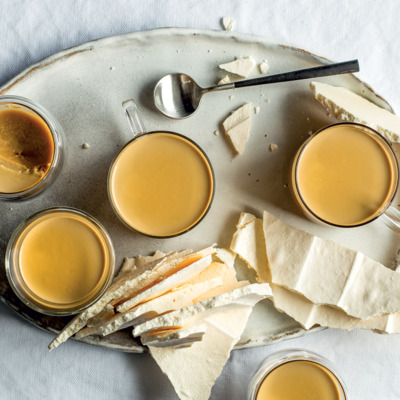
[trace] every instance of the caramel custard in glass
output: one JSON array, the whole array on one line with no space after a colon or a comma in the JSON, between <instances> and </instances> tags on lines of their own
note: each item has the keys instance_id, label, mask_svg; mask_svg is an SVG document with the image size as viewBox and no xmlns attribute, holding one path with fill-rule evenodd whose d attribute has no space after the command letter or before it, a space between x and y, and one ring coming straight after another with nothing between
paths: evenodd
<instances>
[{"instance_id":1,"label":"caramel custard in glass","mask_svg":"<svg viewBox=\"0 0 400 400\"><path fill-rule=\"evenodd\" d=\"M114 272L114 255L110 239L101 226L93 218L78 210L66 208L59 208L46 210L30 218L20 226L14 234L7 248L6 263L7 273L11 284L21 299L34 308L51 315L75 313L93 303L104 291L112 279Z\"/></svg>"},{"instance_id":2,"label":"caramel custard in glass","mask_svg":"<svg viewBox=\"0 0 400 400\"><path fill-rule=\"evenodd\" d=\"M46 123L38 114L26 107L8 104L9 105L0 105L0 193L15 193L24 191L34 186L45 177L52 163L54 154L54 146L53 137L50 128Z\"/></svg>"},{"instance_id":3,"label":"caramel custard in glass","mask_svg":"<svg viewBox=\"0 0 400 400\"><path fill-rule=\"evenodd\" d=\"M398 183L398 166L396 157L391 147L381 135L367 127L353 123L340 123L323 129L310 138L300 149L294 161L292 175L292 187L295 197L306 215L317 218L325 223L341 226L356 226L369 222L382 214L392 200L396 192Z\"/></svg>"},{"instance_id":4,"label":"caramel custard in glass","mask_svg":"<svg viewBox=\"0 0 400 400\"><path fill-rule=\"evenodd\" d=\"M340 400L340 385L335 376L326 367L314 362L303 360L296 360L287 362L273 369L263 380L259 386L255 399L258 400L308 400L312 399L325 400Z\"/></svg>"},{"instance_id":5,"label":"caramel custard in glass","mask_svg":"<svg viewBox=\"0 0 400 400\"><path fill-rule=\"evenodd\" d=\"M177 235L187 231L198 223L204 216L208 210L211 203L214 191L214 181L212 169L206 156L192 141L178 134L167 132L153 132L140 136L128 143L116 158L110 169L108 187L111 204L119 217L126 225L134 230L149 236L160 237L168 237Z\"/></svg>"},{"instance_id":6,"label":"caramel custard in glass","mask_svg":"<svg viewBox=\"0 0 400 400\"><path fill-rule=\"evenodd\" d=\"M267 357L257 370L249 384L247 395L247 400L309 400L313 399L318 400L346 400L348 397L346 388L341 378L326 359L319 355L310 351L301 349L289 349L276 352Z\"/></svg>"}]
</instances>

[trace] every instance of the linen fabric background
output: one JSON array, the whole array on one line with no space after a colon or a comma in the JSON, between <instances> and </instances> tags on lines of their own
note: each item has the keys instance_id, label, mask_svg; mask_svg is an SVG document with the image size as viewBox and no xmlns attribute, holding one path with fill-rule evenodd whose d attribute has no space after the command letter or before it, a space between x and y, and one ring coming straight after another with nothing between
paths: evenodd
<instances>
[{"instance_id":1,"label":"linen fabric background","mask_svg":"<svg viewBox=\"0 0 400 400\"><path fill-rule=\"evenodd\" d=\"M221 17L229 16L236 20L234 31L262 36L279 43L291 44L335 61L359 59L361 67L358 77L369 84L392 105L395 111L400 111L400 76L398 72L400 26L398 22L400 3L396 0L379 1L367 0L325 0L263 0L204 0L112 0L61 1L53 0L0 0L0 86L33 63L62 50L97 38L162 27L180 27L221 30ZM50 354L46 349L53 336L28 323L0 302L0 400L29 399L108 399L134 399L171 400L177 398L167 378L148 354L127 354L70 341ZM234 351L212 391L211 399L244 399L249 381L262 360L277 350L293 348L305 348L321 354L332 362L344 379L352 400L379 399L392 400L400 398L400 335L380 335L367 331L351 331L327 330L265 347Z\"/></svg>"}]
</instances>

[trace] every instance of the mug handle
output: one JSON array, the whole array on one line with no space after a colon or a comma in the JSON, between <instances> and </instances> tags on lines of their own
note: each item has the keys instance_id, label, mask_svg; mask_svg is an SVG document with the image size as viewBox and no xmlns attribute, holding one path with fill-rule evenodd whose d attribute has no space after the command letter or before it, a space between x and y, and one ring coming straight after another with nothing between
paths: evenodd
<instances>
[{"instance_id":1,"label":"mug handle","mask_svg":"<svg viewBox=\"0 0 400 400\"><path fill-rule=\"evenodd\" d=\"M132 99L128 99L121 103L124 110L129 123L130 129L133 135L133 138L140 134L146 133L145 127L140 115L136 102Z\"/></svg>"},{"instance_id":2,"label":"mug handle","mask_svg":"<svg viewBox=\"0 0 400 400\"><path fill-rule=\"evenodd\" d=\"M389 228L398 233L400 233L400 212L397 208L393 206L389 206L386 210L381 216L382 222L384 222Z\"/></svg>"}]
</instances>

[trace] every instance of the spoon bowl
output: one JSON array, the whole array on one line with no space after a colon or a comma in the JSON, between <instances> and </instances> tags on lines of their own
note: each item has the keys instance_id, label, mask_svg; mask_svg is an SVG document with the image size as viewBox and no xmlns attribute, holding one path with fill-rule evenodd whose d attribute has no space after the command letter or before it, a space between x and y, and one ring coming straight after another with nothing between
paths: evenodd
<instances>
[{"instance_id":1,"label":"spoon bowl","mask_svg":"<svg viewBox=\"0 0 400 400\"><path fill-rule=\"evenodd\" d=\"M154 101L157 108L164 114L172 118L182 119L187 117L194 113L198 107L204 91L190 76L180 73L165 75L156 85L154 91Z\"/></svg>"},{"instance_id":2,"label":"spoon bowl","mask_svg":"<svg viewBox=\"0 0 400 400\"><path fill-rule=\"evenodd\" d=\"M273 75L247 80L237 81L237 82L205 88L200 87L190 76L182 73L169 74L163 77L156 85L154 89L154 102L158 110L168 117L176 119L183 119L188 117L196 111L204 94L213 91L217 91L266 84L283 82L349 73L359 71L359 65L357 60L354 60L346 62L331 64Z\"/></svg>"}]
</instances>

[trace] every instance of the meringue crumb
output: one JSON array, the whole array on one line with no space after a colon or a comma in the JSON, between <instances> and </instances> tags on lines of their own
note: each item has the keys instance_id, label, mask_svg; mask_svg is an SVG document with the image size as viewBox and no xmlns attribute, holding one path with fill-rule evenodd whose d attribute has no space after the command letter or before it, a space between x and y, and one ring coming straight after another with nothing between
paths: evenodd
<instances>
[{"instance_id":1,"label":"meringue crumb","mask_svg":"<svg viewBox=\"0 0 400 400\"><path fill-rule=\"evenodd\" d=\"M259 70L261 74L265 74L267 73L269 69L269 65L267 61L268 60L262 60L264 61L259 64L258 65Z\"/></svg>"},{"instance_id":2,"label":"meringue crumb","mask_svg":"<svg viewBox=\"0 0 400 400\"><path fill-rule=\"evenodd\" d=\"M235 23L235 20L230 17L223 17L222 20L222 24L225 30L228 31L232 31L234 27Z\"/></svg>"},{"instance_id":3,"label":"meringue crumb","mask_svg":"<svg viewBox=\"0 0 400 400\"><path fill-rule=\"evenodd\" d=\"M278 149L278 145L276 144L270 144L269 149L272 153L273 152L277 150Z\"/></svg>"},{"instance_id":4,"label":"meringue crumb","mask_svg":"<svg viewBox=\"0 0 400 400\"><path fill-rule=\"evenodd\" d=\"M83 149L89 149L90 147L91 146L87 143L84 143L82 146Z\"/></svg>"},{"instance_id":5,"label":"meringue crumb","mask_svg":"<svg viewBox=\"0 0 400 400\"><path fill-rule=\"evenodd\" d=\"M232 95L231 96L230 94L229 99L231 102L234 97L233 95Z\"/></svg>"},{"instance_id":6,"label":"meringue crumb","mask_svg":"<svg viewBox=\"0 0 400 400\"><path fill-rule=\"evenodd\" d=\"M227 84L231 82L230 77L227 75L223 77L218 83L218 85Z\"/></svg>"},{"instance_id":7,"label":"meringue crumb","mask_svg":"<svg viewBox=\"0 0 400 400\"><path fill-rule=\"evenodd\" d=\"M219 131L217 130L215 130L214 133L215 136L219 136Z\"/></svg>"},{"instance_id":8,"label":"meringue crumb","mask_svg":"<svg viewBox=\"0 0 400 400\"><path fill-rule=\"evenodd\" d=\"M113 70L115 70L115 68L116 67L112 66L110 68L111 72Z\"/></svg>"},{"instance_id":9,"label":"meringue crumb","mask_svg":"<svg viewBox=\"0 0 400 400\"><path fill-rule=\"evenodd\" d=\"M264 102L269 103L270 103L270 100L269 99L265 99Z\"/></svg>"},{"instance_id":10,"label":"meringue crumb","mask_svg":"<svg viewBox=\"0 0 400 400\"><path fill-rule=\"evenodd\" d=\"M239 57L235 57L235 60L230 62L219 65L219 68L237 76L245 78L250 74L256 64L254 60L251 56L241 56Z\"/></svg>"},{"instance_id":11,"label":"meringue crumb","mask_svg":"<svg viewBox=\"0 0 400 400\"><path fill-rule=\"evenodd\" d=\"M257 106L255 107L254 108L254 113L257 114L260 112L260 108L261 107Z\"/></svg>"},{"instance_id":12,"label":"meringue crumb","mask_svg":"<svg viewBox=\"0 0 400 400\"><path fill-rule=\"evenodd\" d=\"M308 133L309 137L310 136L313 134L312 130L309 130Z\"/></svg>"}]
</instances>

